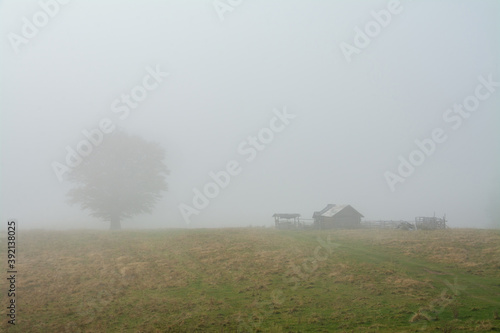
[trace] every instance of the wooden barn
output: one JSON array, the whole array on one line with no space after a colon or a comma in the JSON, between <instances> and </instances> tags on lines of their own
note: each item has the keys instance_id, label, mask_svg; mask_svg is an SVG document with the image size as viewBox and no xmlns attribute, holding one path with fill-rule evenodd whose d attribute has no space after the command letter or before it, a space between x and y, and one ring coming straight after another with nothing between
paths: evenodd
<instances>
[{"instance_id":1,"label":"wooden barn","mask_svg":"<svg viewBox=\"0 0 500 333\"><path fill-rule=\"evenodd\" d=\"M364 216L352 207L349 205L344 205L328 204L324 209L320 211L314 212L313 217L314 223L314 227L318 229L322 229L343 228L341 229L360 228L361 226L361 218Z\"/></svg>"}]
</instances>

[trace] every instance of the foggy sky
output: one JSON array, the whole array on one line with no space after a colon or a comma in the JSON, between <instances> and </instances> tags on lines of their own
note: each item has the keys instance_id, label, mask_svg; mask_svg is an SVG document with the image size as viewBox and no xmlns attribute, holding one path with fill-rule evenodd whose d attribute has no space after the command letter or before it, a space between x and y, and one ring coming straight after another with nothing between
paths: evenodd
<instances>
[{"instance_id":1,"label":"foggy sky","mask_svg":"<svg viewBox=\"0 0 500 333\"><path fill-rule=\"evenodd\" d=\"M202 227L273 225L272 213L299 213L307 219L330 203L350 204L370 220L413 220L415 216L447 215L451 227L496 227L486 211L499 184L499 124L500 86L454 129L456 123L443 118L448 109L474 95L480 77L500 82L499 59L499 1L402 1L399 14L392 14L389 23L348 61L341 50L342 42L355 46L356 27L362 29L374 19L372 11L387 10L390 1L242 1L220 18L212 1L74 1L59 5L59 11L15 52L8 34L22 36L23 16L33 22L33 15L43 10L37 1L4 0L0 2L1 68L0 123L1 129L1 220L17 218L21 228L107 228L109 224L90 217L77 206L66 205L66 193L72 184L59 181L51 164L55 161L65 164L66 146L74 148L85 138L81 131L97 128L101 120L108 117L116 127L162 144L167 153L169 189L151 215L141 215L122 222L125 228ZM182 203L192 206L193 191L212 181L208 173L222 170L234 159L242 169L187 225L178 208ZM397 172L400 156L407 159L417 147L414 141L428 139L437 127L448 137L401 183L397 183L392 192L383 174ZM293 117L251 161L237 149L264 128L284 109ZM141 85L151 69L165 73L143 99L126 117L120 97Z\"/></svg>"}]
</instances>

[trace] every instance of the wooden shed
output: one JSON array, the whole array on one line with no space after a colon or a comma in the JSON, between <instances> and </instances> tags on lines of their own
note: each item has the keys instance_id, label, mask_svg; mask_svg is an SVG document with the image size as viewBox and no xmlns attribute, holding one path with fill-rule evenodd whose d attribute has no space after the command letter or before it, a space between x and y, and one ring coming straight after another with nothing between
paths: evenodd
<instances>
[{"instance_id":1,"label":"wooden shed","mask_svg":"<svg viewBox=\"0 0 500 333\"><path fill-rule=\"evenodd\" d=\"M278 229L291 229L298 228L300 224L300 216L302 215L295 213L292 214L288 213L275 213L273 216L275 220L275 227Z\"/></svg>"},{"instance_id":2,"label":"wooden shed","mask_svg":"<svg viewBox=\"0 0 500 333\"><path fill-rule=\"evenodd\" d=\"M324 209L320 211L314 212L313 216L314 224L315 228L320 229L324 229L341 228L345 229L354 228L361 228L361 218L365 217L351 206L349 205L328 204Z\"/></svg>"}]
</instances>

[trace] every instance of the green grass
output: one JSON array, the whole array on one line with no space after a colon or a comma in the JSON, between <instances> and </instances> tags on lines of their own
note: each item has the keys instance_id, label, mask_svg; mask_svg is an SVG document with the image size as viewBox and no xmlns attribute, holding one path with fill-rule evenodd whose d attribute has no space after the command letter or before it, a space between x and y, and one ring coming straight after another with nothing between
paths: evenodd
<instances>
[{"instance_id":1,"label":"green grass","mask_svg":"<svg viewBox=\"0 0 500 333\"><path fill-rule=\"evenodd\" d=\"M17 325L8 329L13 332L345 332L473 332L500 331L500 231L482 230L415 231L381 230L285 231L260 228L216 229L104 232L92 231L25 231L20 236L18 266L18 302ZM2 299L6 300L6 280L2 279ZM2 306L2 329L6 328L5 306ZM2 245L2 257L7 259Z\"/></svg>"}]
</instances>

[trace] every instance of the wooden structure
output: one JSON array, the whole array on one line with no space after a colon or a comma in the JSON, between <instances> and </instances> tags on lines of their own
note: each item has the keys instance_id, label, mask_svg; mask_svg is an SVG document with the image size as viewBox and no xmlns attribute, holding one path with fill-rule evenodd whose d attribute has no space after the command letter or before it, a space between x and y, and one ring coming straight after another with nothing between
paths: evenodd
<instances>
[{"instance_id":1,"label":"wooden structure","mask_svg":"<svg viewBox=\"0 0 500 333\"><path fill-rule=\"evenodd\" d=\"M415 220L415 225L417 230L428 230L445 229L447 228L446 223L446 215L444 215L443 218L439 218L434 216L432 217L416 217Z\"/></svg>"},{"instance_id":2,"label":"wooden structure","mask_svg":"<svg viewBox=\"0 0 500 333\"><path fill-rule=\"evenodd\" d=\"M314 212L313 216L314 222L314 227L318 229L324 229L341 228L345 229L356 228L361 228L361 218L365 217L350 205L344 205L328 204L324 209L320 211Z\"/></svg>"},{"instance_id":3,"label":"wooden structure","mask_svg":"<svg viewBox=\"0 0 500 333\"><path fill-rule=\"evenodd\" d=\"M449 227L446 224L447 220L445 215L443 218L439 218L434 216L435 217L416 217L414 222L404 221L405 220L395 221L362 221L361 223L362 227L367 228L390 229L413 230L432 230L445 229Z\"/></svg>"},{"instance_id":4,"label":"wooden structure","mask_svg":"<svg viewBox=\"0 0 500 333\"><path fill-rule=\"evenodd\" d=\"M275 213L273 216L275 220L275 227L278 229L295 229L301 226L300 219L300 214L279 213Z\"/></svg>"},{"instance_id":5,"label":"wooden structure","mask_svg":"<svg viewBox=\"0 0 500 333\"><path fill-rule=\"evenodd\" d=\"M366 228L394 229L411 230L431 230L444 229L448 228L446 224L446 215L441 218L435 217L416 217L414 222L410 222L402 220L396 221L391 220L365 221L360 221L364 216L351 206L346 204L341 205L329 204L322 210L313 213L313 219L301 219L301 215L296 213L292 214L288 213L277 213L273 215L276 229L307 229L311 228L318 229L343 229Z\"/></svg>"},{"instance_id":6,"label":"wooden structure","mask_svg":"<svg viewBox=\"0 0 500 333\"><path fill-rule=\"evenodd\" d=\"M401 224L408 223L405 221L401 220L397 221L393 220L365 220L361 221L361 223L362 228L375 229L398 229Z\"/></svg>"}]
</instances>

